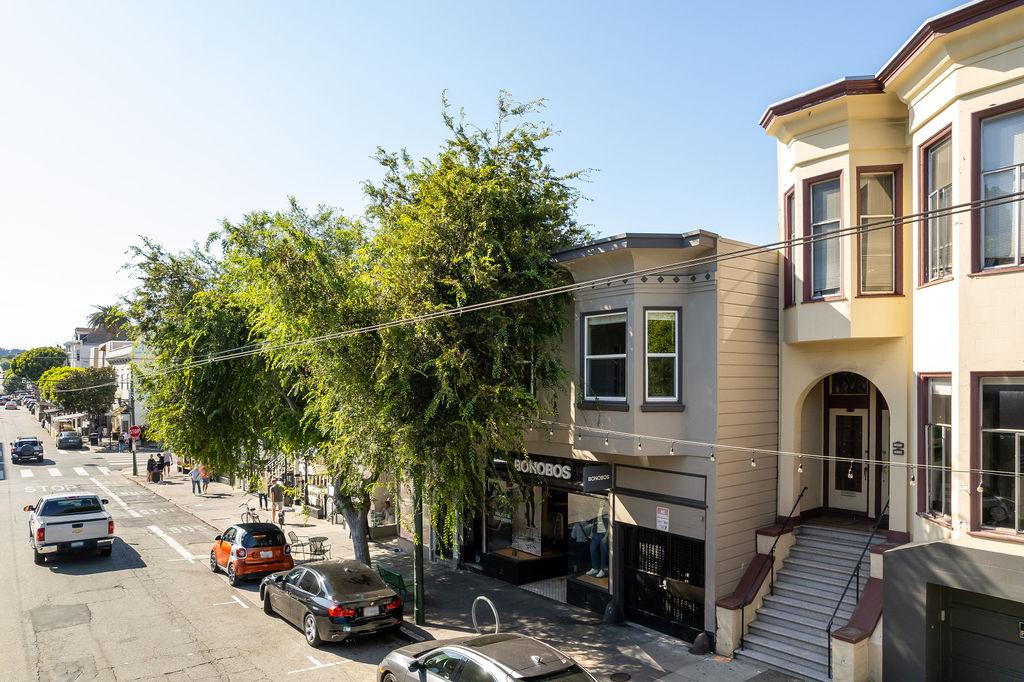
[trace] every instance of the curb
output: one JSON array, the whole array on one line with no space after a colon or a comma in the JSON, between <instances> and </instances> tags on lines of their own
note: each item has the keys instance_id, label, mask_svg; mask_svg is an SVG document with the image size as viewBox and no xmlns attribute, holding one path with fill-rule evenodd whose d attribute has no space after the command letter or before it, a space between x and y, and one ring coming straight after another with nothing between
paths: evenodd
<instances>
[{"instance_id":1,"label":"curb","mask_svg":"<svg viewBox=\"0 0 1024 682\"><path fill-rule=\"evenodd\" d=\"M121 470L119 473L127 480L133 483L143 489L149 491L173 505L180 510L192 516L215 531L220 533L223 529L219 528L212 523L200 517L193 511L183 506L176 501L162 494L148 485L140 481L135 479L131 473L124 473L131 470Z\"/></svg>"}]
</instances>

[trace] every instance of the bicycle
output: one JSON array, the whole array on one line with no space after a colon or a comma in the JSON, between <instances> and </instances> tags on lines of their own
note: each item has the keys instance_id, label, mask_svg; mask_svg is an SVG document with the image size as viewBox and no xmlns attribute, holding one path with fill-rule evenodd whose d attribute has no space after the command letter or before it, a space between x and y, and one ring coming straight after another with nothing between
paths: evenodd
<instances>
[{"instance_id":1,"label":"bicycle","mask_svg":"<svg viewBox=\"0 0 1024 682\"><path fill-rule=\"evenodd\" d=\"M251 506L250 502L247 501L238 506L247 508L241 515L241 521L244 523L261 523L262 521L255 508Z\"/></svg>"}]
</instances>

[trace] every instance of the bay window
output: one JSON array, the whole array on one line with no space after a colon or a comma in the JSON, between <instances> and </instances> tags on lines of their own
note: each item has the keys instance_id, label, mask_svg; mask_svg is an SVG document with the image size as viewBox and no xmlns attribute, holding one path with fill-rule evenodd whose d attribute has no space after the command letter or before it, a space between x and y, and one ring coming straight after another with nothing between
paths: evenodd
<instances>
[{"instance_id":1,"label":"bay window","mask_svg":"<svg viewBox=\"0 0 1024 682\"><path fill-rule=\"evenodd\" d=\"M991 200L1024 190L1024 110L983 120L981 127L981 200ZM1021 265L1024 252L1021 236L1021 219L1022 203L1017 200L993 206L984 206L981 211L981 263L984 268L992 268Z\"/></svg>"},{"instance_id":2,"label":"bay window","mask_svg":"<svg viewBox=\"0 0 1024 682\"><path fill-rule=\"evenodd\" d=\"M811 209L810 233L813 240L811 246L811 298L818 298L835 295L840 292L841 254L840 238L828 236L840 230L840 183L838 178L812 184L810 201Z\"/></svg>"},{"instance_id":3,"label":"bay window","mask_svg":"<svg viewBox=\"0 0 1024 682\"><path fill-rule=\"evenodd\" d=\"M878 173L864 173L859 176L858 201L859 225L874 225L860 234L860 292L867 294L882 294L895 293L895 266L896 236L895 223L883 227L883 221L894 221L896 212L895 197L895 174L891 172Z\"/></svg>"},{"instance_id":4,"label":"bay window","mask_svg":"<svg viewBox=\"0 0 1024 682\"><path fill-rule=\"evenodd\" d=\"M980 381L980 431L981 467L984 472L981 476L981 526L1024 532L1024 515L1020 511L1021 481L1024 470L1021 459L1024 455L1024 377L985 377Z\"/></svg>"},{"instance_id":5,"label":"bay window","mask_svg":"<svg viewBox=\"0 0 1024 682\"><path fill-rule=\"evenodd\" d=\"M925 391L922 399L926 400L925 449L924 456L927 466L925 478L926 511L934 515L950 516L951 482L951 425L952 387L950 378L927 378L925 382Z\"/></svg>"},{"instance_id":6,"label":"bay window","mask_svg":"<svg viewBox=\"0 0 1024 682\"><path fill-rule=\"evenodd\" d=\"M926 156L926 202L929 213L924 236L926 257L925 264L924 282L941 279L952 275L952 263L951 218L949 214L935 216L932 212L947 209L951 205L952 169L951 139L947 138L927 148Z\"/></svg>"},{"instance_id":7,"label":"bay window","mask_svg":"<svg viewBox=\"0 0 1024 682\"><path fill-rule=\"evenodd\" d=\"M647 402L674 402L679 400L679 311L675 309L667 310L645 310L645 397Z\"/></svg>"},{"instance_id":8,"label":"bay window","mask_svg":"<svg viewBox=\"0 0 1024 682\"><path fill-rule=\"evenodd\" d=\"M583 336L584 361L583 365L584 399L588 401L604 400L622 402L626 401L626 363L627 329L625 312L584 315Z\"/></svg>"}]
</instances>

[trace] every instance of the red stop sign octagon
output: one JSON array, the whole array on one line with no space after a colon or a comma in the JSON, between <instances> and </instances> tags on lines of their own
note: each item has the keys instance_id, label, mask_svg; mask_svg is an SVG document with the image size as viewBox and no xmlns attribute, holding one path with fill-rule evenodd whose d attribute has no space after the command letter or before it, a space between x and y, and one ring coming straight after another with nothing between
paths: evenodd
<instances>
[{"instance_id":1,"label":"red stop sign octagon","mask_svg":"<svg viewBox=\"0 0 1024 682\"><path fill-rule=\"evenodd\" d=\"M129 436L134 439L140 438L141 432L141 427L137 425L130 427L129 432Z\"/></svg>"}]
</instances>

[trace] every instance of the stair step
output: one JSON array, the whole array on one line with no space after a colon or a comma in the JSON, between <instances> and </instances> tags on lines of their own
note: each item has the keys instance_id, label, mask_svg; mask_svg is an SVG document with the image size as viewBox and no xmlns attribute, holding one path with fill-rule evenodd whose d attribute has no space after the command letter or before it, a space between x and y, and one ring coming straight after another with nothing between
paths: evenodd
<instances>
[{"instance_id":1,"label":"stair step","mask_svg":"<svg viewBox=\"0 0 1024 682\"><path fill-rule=\"evenodd\" d=\"M811 651L802 647L793 645L776 638L748 634L744 639L744 650L760 650L775 654L789 660L794 663L807 666L820 665L823 672L827 672L827 651L823 646L820 652Z\"/></svg>"},{"instance_id":2,"label":"stair step","mask_svg":"<svg viewBox=\"0 0 1024 682\"><path fill-rule=\"evenodd\" d=\"M813 536L851 544L863 547L868 541L871 532L825 526L805 525L796 526L797 536ZM872 545L885 541L886 531L878 531L872 540Z\"/></svg>"},{"instance_id":3,"label":"stair step","mask_svg":"<svg viewBox=\"0 0 1024 682\"><path fill-rule=\"evenodd\" d=\"M853 571L856 566L841 566L801 557L795 557L791 555L784 564L784 568L791 566L814 572L831 573L842 578L845 582ZM867 576L867 574L862 566L861 573L862 576Z\"/></svg>"},{"instance_id":4,"label":"stair step","mask_svg":"<svg viewBox=\"0 0 1024 682\"><path fill-rule=\"evenodd\" d=\"M839 599L840 593L827 591L808 586L802 583L793 583L776 581L775 590L776 595L788 596L793 599L801 599L825 605L834 608ZM844 604L854 607L856 603L854 591L851 589L843 599Z\"/></svg>"},{"instance_id":5,"label":"stair step","mask_svg":"<svg viewBox=\"0 0 1024 682\"><path fill-rule=\"evenodd\" d=\"M800 536L795 546L844 556L848 556L854 559L859 557L864 548L864 543L856 545L812 535L805 535ZM870 552L864 554L866 558Z\"/></svg>"},{"instance_id":6,"label":"stair step","mask_svg":"<svg viewBox=\"0 0 1024 682\"><path fill-rule=\"evenodd\" d=\"M782 639L792 644L812 650L820 650L827 655L825 631L811 633L782 625L777 622L767 622L762 619L756 619L749 624L749 632Z\"/></svg>"},{"instance_id":7,"label":"stair step","mask_svg":"<svg viewBox=\"0 0 1024 682\"><path fill-rule=\"evenodd\" d=\"M791 675L797 675L809 680L813 680L817 682L829 682L828 672L822 673L815 669L792 663L785 659L760 651L741 650L735 653L738 658L756 662L775 670Z\"/></svg>"},{"instance_id":8,"label":"stair step","mask_svg":"<svg viewBox=\"0 0 1024 682\"><path fill-rule=\"evenodd\" d=\"M790 630L810 638L815 637L820 638L825 636L825 626L828 620L822 621L819 626L816 622L798 622L790 612L778 611L771 608L766 609L762 607L757 613L754 622L771 625ZM799 621L805 621L808 619L800 618Z\"/></svg>"},{"instance_id":9,"label":"stair step","mask_svg":"<svg viewBox=\"0 0 1024 682\"><path fill-rule=\"evenodd\" d=\"M812 611L806 611L802 613L798 613L778 607L772 604L767 604L757 611L757 617L764 615L780 620L803 626L811 631L819 631L824 633L825 628L828 623L830 616Z\"/></svg>"},{"instance_id":10,"label":"stair step","mask_svg":"<svg viewBox=\"0 0 1024 682\"><path fill-rule=\"evenodd\" d=\"M776 594L765 597L764 603L799 615L803 613L813 613L823 615L827 618L831 618L836 604L826 605ZM850 605L844 604L836 612L837 622L841 617L845 623L852 615L854 608Z\"/></svg>"},{"instance_id":11,"label":"stair step","mask_svg":"<svg viewBox=\"0 0 1024 682\"><path fill-rule=\"evenodd\" d=\"M815 568L795 564L785 565L776 574L776 581L785 580L816 582L830 587L838 593L849 583L851 591L855 589L854 583L850 578L850 574L840 574L833 571L820 571ZM869 576L863 571L861 571L860 583L862 588L866 583Z\"/></svg>"},{"instance_id":12,"label":"stair step","mask_svg":"<svg viewBox=\"0 0 1024 682\"><path fill-rule=\"evenodd\" d=\"M831 553L815 548L809 548L798 544L791 549L788 559L795 558L803 560L829 564L841 567L845 570L850 571L858 564L858 557L845 554ZM870 570L870 558L866 555L859 561L863 571L865 568Z\"/></svg>"}]
</instances>

